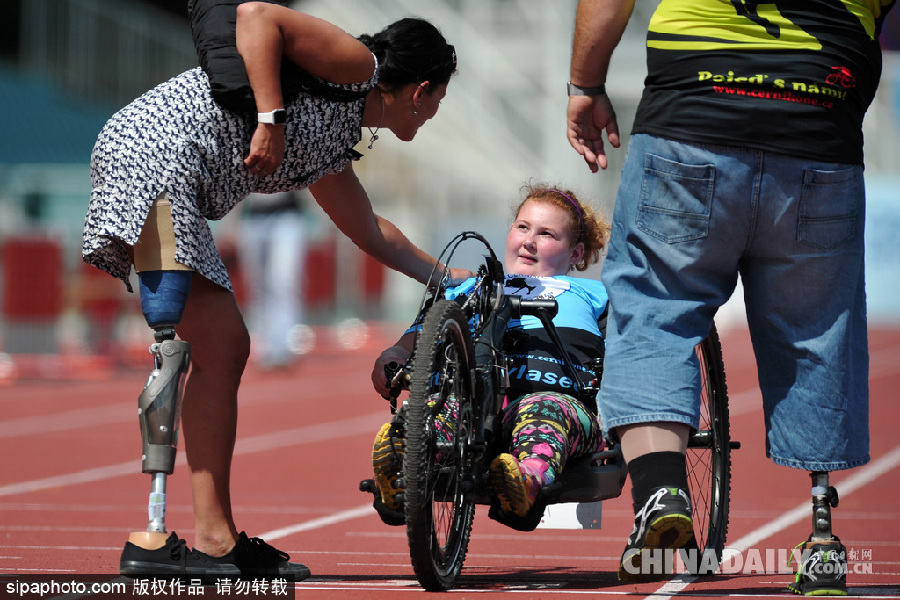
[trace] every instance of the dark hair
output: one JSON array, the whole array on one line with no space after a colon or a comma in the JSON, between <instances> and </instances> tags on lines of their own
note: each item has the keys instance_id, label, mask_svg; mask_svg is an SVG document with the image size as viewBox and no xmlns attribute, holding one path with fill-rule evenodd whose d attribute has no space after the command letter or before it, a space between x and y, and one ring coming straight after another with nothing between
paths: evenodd
<instances>
[{"instance_id":1,"label":"dark hair","mask_svg":"<svg viewBox=\"0 0 900 600\"><path fill-rule=\"evenodd\" d=\"M599 261L601 251L605 248L609 238L611 226L588 205L581 200L574 192L566 189L545 184L532 182L522 188L524 198L517 207L514 213L516 217L524 204L529 201L548 202L565 211L570 217L570 237L573 249L578 242L584 243L584 254L582 260L573 267L579 271L584 271L593 264Z\"/></svg>"},{"instance_id":2,"label":"dark hair","mask_svg":"<svg viewBox=\"0 0 900 600\"><path fill-rule=\"evenodd\" d=\"M389 25L373 36L365 34L358 38L377 57L379 64L379 84L389 89L410 83L418 83L429 81L435 84L446 84L456 71L456 55L454 47L449 44L437 28L426 20L415 18L404 18Z\"/></svg>"}]
</instances>

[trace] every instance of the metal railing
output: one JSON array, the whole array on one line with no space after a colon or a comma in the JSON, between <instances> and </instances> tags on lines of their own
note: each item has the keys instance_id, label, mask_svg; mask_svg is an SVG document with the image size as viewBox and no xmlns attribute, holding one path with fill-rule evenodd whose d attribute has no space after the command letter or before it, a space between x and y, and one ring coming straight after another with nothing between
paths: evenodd
<instances>
[{"instance_id":1,"label":"metal railing","mask_svg":"<svg viewBox=\"0 0 900 600\"><path fill-rule=\"evenodd\" d=\"M51 76L72 91L87 99L124 104L156 84L198 64L187 22L151 6L115 0L28 0L22 3L20 50L22 66Z\"/></svg>"}]
</instances>

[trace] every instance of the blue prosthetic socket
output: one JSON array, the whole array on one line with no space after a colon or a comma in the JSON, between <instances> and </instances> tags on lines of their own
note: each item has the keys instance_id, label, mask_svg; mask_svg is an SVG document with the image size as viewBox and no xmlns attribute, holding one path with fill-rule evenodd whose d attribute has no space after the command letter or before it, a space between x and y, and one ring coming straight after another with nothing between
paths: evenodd
<instances>
[{"instance_id":1,"label":"blue prosthetic socket","mask_svg":"<svg viewBox=\"0 0 900 600\"><path fill-rule=\"evenodd\" d=\"M149 326L155 329L166 326L173 327L179 323L183 314L190 289L193 272L184 270L164 270L159 271L147 271L139 273L139 282L142 312Z\"/></svg>"}]
</instances>

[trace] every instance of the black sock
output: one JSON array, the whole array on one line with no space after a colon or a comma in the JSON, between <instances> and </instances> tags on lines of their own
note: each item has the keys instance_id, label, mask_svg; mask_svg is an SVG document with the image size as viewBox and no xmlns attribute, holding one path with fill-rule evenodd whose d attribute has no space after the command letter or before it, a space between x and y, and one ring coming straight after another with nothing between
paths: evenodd
<instances>
[{"instance_id":1,"label":"black sock","mask_svg":"<svg viewBox=\"0 0 900 600\"><path fill-rule=\"evenodd\" d=\"M641 509L654 490L660 487L675 487L688 491L685 454L677 452L654 452L637 457L630 461L627 466L632 483L632 494L635 512Z\"/></svg>"}]
</instances>

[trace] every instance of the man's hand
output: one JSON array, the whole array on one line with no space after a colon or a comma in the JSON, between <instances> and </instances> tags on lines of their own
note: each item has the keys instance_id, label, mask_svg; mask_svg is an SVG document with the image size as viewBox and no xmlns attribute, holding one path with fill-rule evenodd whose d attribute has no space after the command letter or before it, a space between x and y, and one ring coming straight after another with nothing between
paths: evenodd
<instances>
[{"instance_id":1,"label":"man's hand","mask_svg":"<svg viewBox=\"0 0 900 600\"><path fill-rule=\"evenodd\" d=\"M619 132L614 109L608 96L604 94L597 96L569 96L567 119L567 136L570 144L585 160L592 172L596 173L600 169L606 169L608 164L603 141L603 131L606 130L608 140L613 147L618 148L620 144Z\"/></svg>"}]
</instances>

